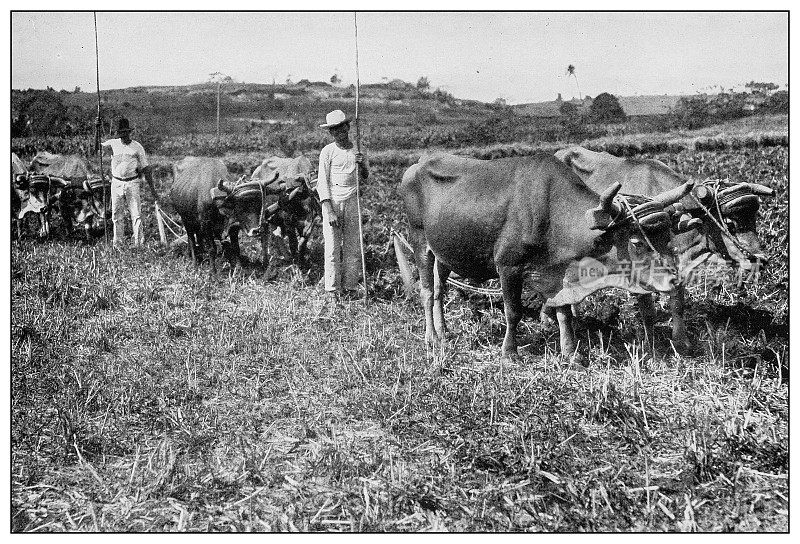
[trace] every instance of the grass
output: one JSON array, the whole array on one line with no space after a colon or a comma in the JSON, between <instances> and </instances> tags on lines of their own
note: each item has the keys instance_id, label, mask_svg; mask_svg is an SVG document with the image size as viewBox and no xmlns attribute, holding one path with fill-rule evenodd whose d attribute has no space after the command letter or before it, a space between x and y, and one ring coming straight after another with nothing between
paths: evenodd
<instances>
[{"instance_id":1,"label":"grass","mask_svg":"<svg viewBox=\"0 0 800 544\"><path fill-rule=\"evenodd\" d=\"M498 358L504 320L498 302L451 292L447 301L450 347L443 353L427 352L422 341L422 319L417 300L405 301L388 243L388 230L403 226L394 190L403 166L377 163L365 194L367 256L372 296L367 307L360 301L327 306L317 285L320 272L319 243L312 247L313 265L308 273L286 266L276 281L267 282L256 267L211 277L206 266L195 268L181 251L154 246L115 253L103 245L58 238L43 243L26 237L12 247L11 328L12 532L115 531L788 531L788 351L785 226L788 215L785 147L736 152L683 152L670 158L683 172L753 177L776 188L779 196L762 211L763 239L774 264L758 285L726 283L724 289L691 289L688 324L702 350L696 357L679 357L663 347L654 360L637 346L638 319L631 299L608 291L585 301L579 335L592 346L587 371L565 370L556 354L557 329L528 318L520 325L521 362L507 363ZM156 233L149 200L146 204L146 233ZM667 336L663 307L657 334L664 345Z\"/></svg>"}]
</instances>

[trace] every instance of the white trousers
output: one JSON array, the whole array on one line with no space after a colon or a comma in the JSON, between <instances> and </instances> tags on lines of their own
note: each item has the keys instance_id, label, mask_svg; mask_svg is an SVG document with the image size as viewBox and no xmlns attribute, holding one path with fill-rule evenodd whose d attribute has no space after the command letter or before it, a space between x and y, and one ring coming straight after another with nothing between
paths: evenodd
<instances>
[{"instance_id":1,"label":"white trousers","mask_svg":"<svg viewBox=\"0 0 800 544\"><path fill-rule=\"evenodd\" d=\"M329 215L326 211L326 206L322 207L323 233L325 247L324 256L324 279L326 291L356 290L361 276L361 264L359 230L359 220L357 198L354 196L346 200L338 202L330 200L334 212L338 215L339 226L335 228L329 224Z\"/></svg>"},{"instance_id":2,"label":"white trousers","mask_svg":"<svg viewBox=\"0 0 800 544\"><path fill-rule=\"evenodd\" d=\"M138 245L143 242L143 238L141 226L141 203L140 190L141 184L140 179L128 181L122 181L112 178L111 189L111 195L113 230L113 242L114 246L118 246L124 239L125 232L124 223L124 206L126 201L130 213L132 225L133 235L132 240L134 245Z\"/></svg>"}]
</instances>

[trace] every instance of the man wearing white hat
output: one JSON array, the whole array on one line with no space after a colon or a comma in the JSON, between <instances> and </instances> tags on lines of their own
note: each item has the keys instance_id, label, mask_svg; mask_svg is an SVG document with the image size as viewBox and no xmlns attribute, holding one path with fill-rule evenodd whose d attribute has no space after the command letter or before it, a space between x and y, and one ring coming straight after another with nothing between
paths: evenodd
<instances>
[{"instance_id":1,"label":"man wearing white hat","mask_svg":"<svg viewBox=\"0 0 800 544\"><path fill-rule=\"evenodd\" d=\"M357 289L361 271L359 228L360 217L358 213L356 168L358 167L361 179L366 180L369 174L368 164L363 154L354 152L354 146L349 137L350 121L341 110L335 110L327 114L325 123L319 127L328 128L335 141L324 147L320 154L317 189L322 204L323 224L323 233L325 245L325 291L332 295L343 292L353 294Z\"/></svg>"},{"instance_id":2,"label":"man wearing white hat","mask_svg":"<svg viewBox=\"0 0 800 544\"><path fill-rule=\"evenodd\" d=\"M113 233L113 247L119 247L124 238L124 204L127 203L131 217L134 245L140 245L143 241L141 225L141 207L140 184L141 176L144 175L148 183L155 194L152 184L152 173L143 148L140 143L131 139L130 135L133 130L127 118L120 118L117 122L116 135L119 137L102 142L102 147L110 147L112 151L111 170L112 179L111 186L111 194Z\"/></svg>"}]
</instances>

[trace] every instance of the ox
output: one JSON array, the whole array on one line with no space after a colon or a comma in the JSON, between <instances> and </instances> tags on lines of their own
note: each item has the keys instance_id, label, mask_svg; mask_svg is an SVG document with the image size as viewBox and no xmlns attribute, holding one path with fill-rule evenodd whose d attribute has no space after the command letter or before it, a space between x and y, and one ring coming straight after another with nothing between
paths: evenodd
<instances>
[{"instance_id":1,"label":"ox","mask_svg":"<svg viewBox=\"0 0 800 544\"><path fill-rule=\"evenodd\" d=\"M266 184L274 195L268 204L278 204L277 209L265 218L272 230L278 229L282 236L286 236L289 241L289 249L293 260L298 263L302 263L314 226L319 223L321 216L321 208L316 191L313 190L312 181L313 168L310 161L304 156L293 158L285 158L273 157L266 159L256 168L251 176L251 180ZM265 265L268 261L268 233L265 229L261 231ZM242 219L249 224L255 224L255 215L251 214L249 218Z\"/></svg>"},{"instance_id":2,"label":"ox","mask_svg":"<svg viewBox=\"0 0 800 544\"><path fill-rule=\"evenodd\" d=\"M35 155L30 164L29 169L32 173L53 176L68 180L81 181L93 177L85 158L79 155L69 155L55 154L47 152L40 152Z\"/></svg>"},{"instance_id":3,"label":"ox","mask_svg":"<svg viewBox=\"0 0 800 544\"><path fill-rule=\"evenodd\" d=\"M22 208L23 202L21 191L18 186L27 176L27 169L24 163L16 154L12 152L11 163L11 197L12 213L16 227L16 236L21 236L21 229L20 212Z\"/></svg>"},{"instance_id":4,"label":"ox","mask_svg":"<svg viewBox=\"0 0 800 544\"><path fill-rule=\"evenodd\" d=\"M60 208L66 229L71 230L72 220L68 212L69 208L60 205L62 191L70 186L70 182L61 178L28 170L22 162L16 155L12 153L12 209L16 211L17 227L18 234L21 235L21 223L30 212L39 219L39 237L47 237L50 232L50 226L49 215L52 208Z\"/></svg>"},{"instance_id":5,"label":"ox","mask_svg":"<svg viewBox=\"0 0 800 544\"><path fill-rule=\"evenodd\" d=\"M179 214L186 230L190 257L198 263L206 245L209 249L212 273L216 273L216 238L223 242L229 240L229 261L232 267L240 263L239 230L243 227L248 235L254 235L258 230L247 222L252 213L261 213L262 193L270 194L271 189L257 182L248 182L231 189L223 185L230 176L225 165L220 159L201 157L187 157L172 166L174 179L170 192L170 198L174 208ZM276 204L271 211L278 209Z\"/></svg>"},{"instance_id":6,"label":"ox","mask_svg":"<svg viewBox=\"0 0 800 544\"><path fill-rule=\"evenodd\" d=\"M517 351L515 332L522 315L521 293L525 272L534 271L539 277L537 288L546 298L553 298L562 290L565 273L570 264L584 257L599 257L615 249L618 259L645 261L656 250L668 254L670 217L663 209L691 191L691 182L628 210L613 200L621 185L614 185L597 196L563 163L548 155L486 161L437 153L423 157L405 172L400 187L410 227L410 236L420 274L420 292L425 314L425 342L435 346L443 340L446 331L443 309L446 280L451 272L480 281L499 276L503 293L506 327L502 350L504 356L515 356ZM561 353L578 359L569 304L556 307L560 331ZM663 289L670 289L677 276L672 272L665 280Z\"/></svg>"},{"instance_id":7,"label":"ox","mask_svg":"<svg viewBox=\"0 0 800 544\"><path fill-rule=\"evenodd\" d=\"M762 185L751 183L741 183L718 190L711 184L700 184L676 206L684 222L702 220L702 227L684 232L675 232L673 243L679 257L679 277L684 281L691 269L714 254L732 264L738 264L744 268L761 267L767 263L756 233L756 221L760 196L773 196L773 190ZM683 178L660 161L649 159L620 158L603 152L596 152L577 146L557 151L556 157L567 165L594 191L601 192L615 182L621 182L623 191L647 195L654 195L677 187L686 182ZM672 317L672 340L676 350L683 352L691 351L692 345L687 336L684 318L685 287L680 281L671 293L670 306ZM655 312L651 293L640 293L638 303L645 327L646 338L652 343Z\"/></svg>"},{"instance_id":8,"label":"ox","mask_svg":"<svg viewBox=\"0 0 800 544\"><path fill-rule=\"evenodd\" d=\"M19 214L20 219L30 212L37 214L40 220L40 236L47 236L50 231L49 213L54 209L59 210L64 228L70 233L75 224L82 225L88 234L102 229L108 213L110 197L109 183L105 184L105 200L103 196L103 182L99 179L93 179L87 163L83 157L75 155L62 155L40 152L34 157L29 168L15 178L15 189L21 204Z\"/></svg>"},{"instance_id":9,"label":"ox","mask_svg":"<svg viewBox=\"0 0 800 544\"><path fill-rule=\"evenodd\" d=\"M92 235L99 235L103 233L107 223L111 221L111 183L98 178L85 180L79 188L73 187L74 194L73 205L73 215L76 224L83 227L88 237Z\"/></svg>"}]
</instances>

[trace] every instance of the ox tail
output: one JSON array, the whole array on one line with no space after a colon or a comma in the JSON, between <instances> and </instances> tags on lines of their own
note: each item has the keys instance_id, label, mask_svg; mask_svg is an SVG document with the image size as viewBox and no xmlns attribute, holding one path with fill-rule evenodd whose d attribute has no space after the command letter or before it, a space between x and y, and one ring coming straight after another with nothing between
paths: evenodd
<instances>
[{"instance_id":1,"label":"ox tail","mask_svg":"<svg viewBox=\"0 0 800 544\"><path fill-rule=\"evenodd\" d=\"M397 233L393 233L393 241L396 258L404 286L405 295L407 299L412 299L414 292L413 283L413 275L412 270L404 249Z\"/></svg>"}]
</instances>

